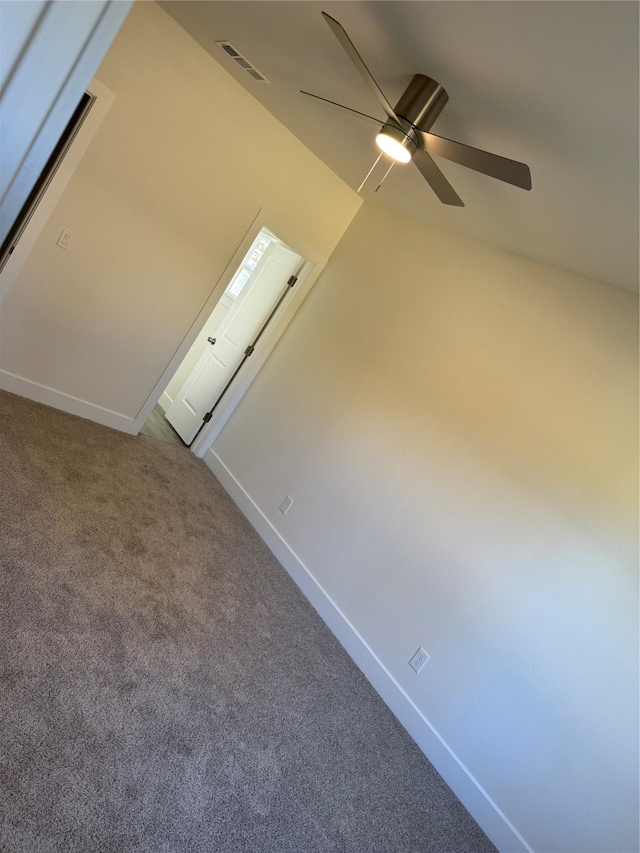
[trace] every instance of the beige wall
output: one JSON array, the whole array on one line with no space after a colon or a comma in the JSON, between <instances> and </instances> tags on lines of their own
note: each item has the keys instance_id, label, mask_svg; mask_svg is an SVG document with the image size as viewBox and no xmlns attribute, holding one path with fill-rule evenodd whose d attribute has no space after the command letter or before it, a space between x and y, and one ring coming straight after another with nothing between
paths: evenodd
<instances>
[{"instance_id":1,"label":"beige wall","mask_svg":"<svg viewBox=\"0 0 640 853\"><path fill-rule=\"evenodd\" d=\"M264 208L323 256L328 257L362 201L260 106L154 3L136 3L96 75L117 97L23 267L3 299L1 368L3 386L99 420L107 409L123 417L106 421L126 429L159 379L260 209ZM73 235L67 252L57 247L56 241L64 228ZM305 174L304 186L290 176Z\"/></svg>"},{"instance_id":2,"label":"beige wall","mask_svg":"<svg viewBox=\"0 0 640 853\"><path fill-rule=\"evenodd\" d=\"M427 231L365 205L352 223L315 288L213 448L213 455L231 474L371 650L536 853L637 850L638 677L637 496L637 297L435 229ZM421 643L432 658L418 677L406 663ZM295 502L285 518L277 508L287 493Z\"/></svg>"}]
</instances>

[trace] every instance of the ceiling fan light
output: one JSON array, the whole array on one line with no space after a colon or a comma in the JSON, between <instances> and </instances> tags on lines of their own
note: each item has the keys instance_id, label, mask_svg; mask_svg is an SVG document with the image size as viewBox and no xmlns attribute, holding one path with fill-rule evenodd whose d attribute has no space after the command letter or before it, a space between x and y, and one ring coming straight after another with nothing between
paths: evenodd
<instances>
[{"instance_id":1,"label":"ceiling fan light","mask_svg":"<svg viewBox=\"0 0 640 853\"><path fill-rule=\"evenodd\" d=\"M399 162L405 163L409 162L411 158L411 154L402 144L385 133L380 132L376 138L376 143L383 152L393 159Z\"/></svg>"},{"instance_id":2,"label":"ceiling fan light","mask_svg":"<svg viewBox=\"0 0 640 853\"><path fill-rule=\"evenodd\" d=\"M387 155L396 161L403 163L408 163L411 159L415 150L417 147L414 141L405 131L391 123L387 122L381 129L376 138L376 143L381 150Z\"/></svg>"}]
</instances>

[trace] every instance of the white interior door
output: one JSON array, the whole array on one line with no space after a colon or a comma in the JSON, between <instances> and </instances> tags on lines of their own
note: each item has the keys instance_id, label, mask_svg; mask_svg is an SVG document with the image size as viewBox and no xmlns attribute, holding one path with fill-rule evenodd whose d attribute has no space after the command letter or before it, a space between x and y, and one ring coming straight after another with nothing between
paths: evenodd
<instances>
[{"instance_id":1,"label":"white interior door","mask_svg":"<svg viewBox=\"0 0 640 853\"><path fill-rule=\"evenodd\" d=\"M253 341L301 260L301 256L280 244L273 243L267 247L261 260L213 336L215 343L207 348L194 367L166 413L166 418L185 443L189 444L202 425L204 416L213 406L244 356L244 351Z\"/></svg>"}]
</instances>

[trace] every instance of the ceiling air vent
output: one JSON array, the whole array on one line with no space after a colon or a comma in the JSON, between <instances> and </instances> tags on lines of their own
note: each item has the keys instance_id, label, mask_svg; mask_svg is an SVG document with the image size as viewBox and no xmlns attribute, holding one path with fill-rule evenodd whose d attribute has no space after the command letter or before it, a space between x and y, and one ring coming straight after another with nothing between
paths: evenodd
<instances>
[{"instance_id":1,"label":"ceiling air vent","mask_svg":"<svg viewBox=\"0 0 640 853\"><path fill-rule=\"evenodd\" d=\"M269 82L267 78L263 75L241 54L227 41L217 41L216 44L247 73L256 81L265 82Z\"/></svg>"}]
</instances>

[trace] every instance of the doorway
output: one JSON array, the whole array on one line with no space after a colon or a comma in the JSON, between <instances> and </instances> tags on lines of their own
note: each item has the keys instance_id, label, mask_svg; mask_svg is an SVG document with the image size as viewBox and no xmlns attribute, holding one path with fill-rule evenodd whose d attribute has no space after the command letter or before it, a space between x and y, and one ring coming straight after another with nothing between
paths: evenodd
<instances>
[{"instance_id":1,"label":"doorway","mask_svg":"<svg viewBox=\"0 0 640 853\"><path fill-rule=\"evenodd\" d=\"M81 127L96 99L91 93L85 91L42 170L36 180L25 202L8 231L5 239L0 247L0 273L13 253L20 238L28 226L30 221Z\"/></svg>"},{"instance_id":2,"label":"doorway","mask_svg":"<svg viewBox=\"0 0 640 853\"><path fill-rule=\"evenodd\" d=\"M94 77L87 87L86 91L48 163L43 173L41 184L36 187L17 220L12 233L3 244L0 265L0 297L10 289L21 270L56 205L60 201L64 190L115 99L115 94Z\"/></svg>"},{"instance_id":3,"label":"doorway","mask_svg":"<svg viewBox=\"0 0 640 853\"><path fill-rule=\"evenodd\" d=\"M270 228L262 226L234 271L220 298L142 427L141 432L157 439L190 446L211 420L215 412L226 404L225 395L238 384L246 364L262 340L269 337L270 328L290 300L294 288L310 262L289 246Z\"/></svg>"}]
</instances>

